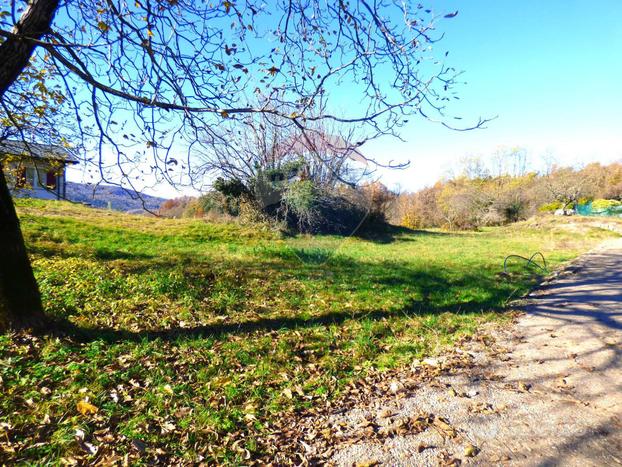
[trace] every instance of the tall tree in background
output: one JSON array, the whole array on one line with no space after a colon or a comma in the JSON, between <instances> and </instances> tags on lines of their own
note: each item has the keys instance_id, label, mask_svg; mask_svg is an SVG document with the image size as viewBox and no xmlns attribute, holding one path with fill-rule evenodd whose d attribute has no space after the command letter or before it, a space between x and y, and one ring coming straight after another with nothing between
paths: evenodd
<instances>
[{"instance_id":1,"label":"tall tree in background","mask_svg":"<svg viewBox=\"0 0 622 467\"><path fill-rule=\"evenodd\" d=\"M446 125L445 104L453 98L457 71L430 56L430 46L441 35L434 31L438 16L415 2L391 2L299 0L250 1L135 0L15 0L6 2L0 11L0 113L4 128L1 138L20 138L24 141L71 145L85 155L83 163L92 165L104 180L133 188L138 180L175 183L185 182L192 174L197 152L208 153L216 143L226 144L232 132L239 131L234 124L255 113L269 115L273 123L305 134L326 121L355 129L354 145L384 134L396 135L410 117L436 118ZM3 327L44 326L46 321L4 174L0 174L0 321Z\"/></svg>"}]
</instances>

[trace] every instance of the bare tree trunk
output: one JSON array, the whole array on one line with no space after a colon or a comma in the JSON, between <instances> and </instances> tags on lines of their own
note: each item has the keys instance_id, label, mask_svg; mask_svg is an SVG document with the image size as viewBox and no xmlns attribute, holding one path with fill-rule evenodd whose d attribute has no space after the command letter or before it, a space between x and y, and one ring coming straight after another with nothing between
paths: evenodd
<instances>
[{"instance_id":1,"label":"bare tree trunk","mask_svg":"<svg viewBox=\"0 0 622 467\"><path fill-rule=\"evenodd\" d=\"M31 327L32 328L41 328L46 322L42 307L39 290L32 270L25 246L18 219L2 168L0 166L0 329Z\"/></svg>"},{"instance_id":2,"label":"bare tree trunk","mask_svg":"<svg viewBox=\"0 0 622 467\"><path fill-rule=\"evenodd\" d=\"M26 250L18 219L3 171L0 164L0 329L31 327L42 328L46 322L39 291ZM0 96L3 96L27 66L36 47L36 43L49 29L59 4L59 0L31 0L28 4L12 31L13 36L6 38L0 46Z\"/></svg>"},{"instance_id":3,"label":"bare tree trunk","mask_svg":"<svg viewBox=\"0 0 622 467\"><path fill-rule=\"evenodd\" d=\"M12 30L13 36L6 39L0 46L0 97L4 94L26 67L36 47L35 41L40 39L49 29L59 4L59 0L31 0Z\"/></svg>"}]
</instances>

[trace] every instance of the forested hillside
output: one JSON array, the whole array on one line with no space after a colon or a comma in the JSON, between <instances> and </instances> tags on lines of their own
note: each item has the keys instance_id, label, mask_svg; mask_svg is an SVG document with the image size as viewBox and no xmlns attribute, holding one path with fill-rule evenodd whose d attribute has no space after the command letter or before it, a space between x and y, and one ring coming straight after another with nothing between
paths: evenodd
<instances>
[{"instance_id":1,"label":"forested hillside","mask_svg":"<svg viewBox=\"0 0 622 467\"><path fill-rule=\"evenodd\" d=\"M71 182L67 182L67 191L66 195L69 200L83 203L99 208L110 208L114 210L139 213L147 210L156 211L165 199L131 191L116 186L106 185L95 185Z\"/></svg>"}]
</instances>

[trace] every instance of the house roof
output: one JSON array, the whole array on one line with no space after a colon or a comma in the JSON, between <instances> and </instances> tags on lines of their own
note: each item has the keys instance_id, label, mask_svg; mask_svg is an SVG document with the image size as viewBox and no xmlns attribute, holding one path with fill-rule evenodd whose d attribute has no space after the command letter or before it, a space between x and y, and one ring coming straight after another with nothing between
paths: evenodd
<instances>
[{"instance_id":1,"label":"house roof","mask_svg":"<svg viewBox=\"0 0 622 467\"><path fill-rule=\"evenodd\" d=\"M0 156L7 155L29 157L37 159L61 161L68 164L77 164L79 161L75 155L69 150L59 146L35 143L26 143L22 141L4 141L0 143Z\"/></svg>"}]
</instances>

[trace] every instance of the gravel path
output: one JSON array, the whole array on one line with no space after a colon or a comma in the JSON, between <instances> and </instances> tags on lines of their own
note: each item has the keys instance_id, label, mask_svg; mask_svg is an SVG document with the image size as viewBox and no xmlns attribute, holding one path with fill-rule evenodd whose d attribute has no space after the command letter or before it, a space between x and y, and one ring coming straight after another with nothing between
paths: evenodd
<instances>
[{"instance_id":1,"label":"gravel path","mask_svg":"<svg viewBox=\"0 0 622 467\"><path fill-rule=\"evenodd\" d=\"M368 425L370 421L388 427L422 413L432 414L444 421L418 433L400 431L379 441L358 437L358 441L345 443L336 449L331 461L339 465L455 465L459 464L541 466L595 466L622 465L622 239L603 244L600 248L584 256L529 296L522 315L510 330L496 331L494 341L474 342L463 351L474 361L474 367L435 380L389 402L383 401L333 416L330 423L338 424L351 433ZM443 366L443 359L415 363L413 371L419 366Z\"/></svg>"}]
</instances>

